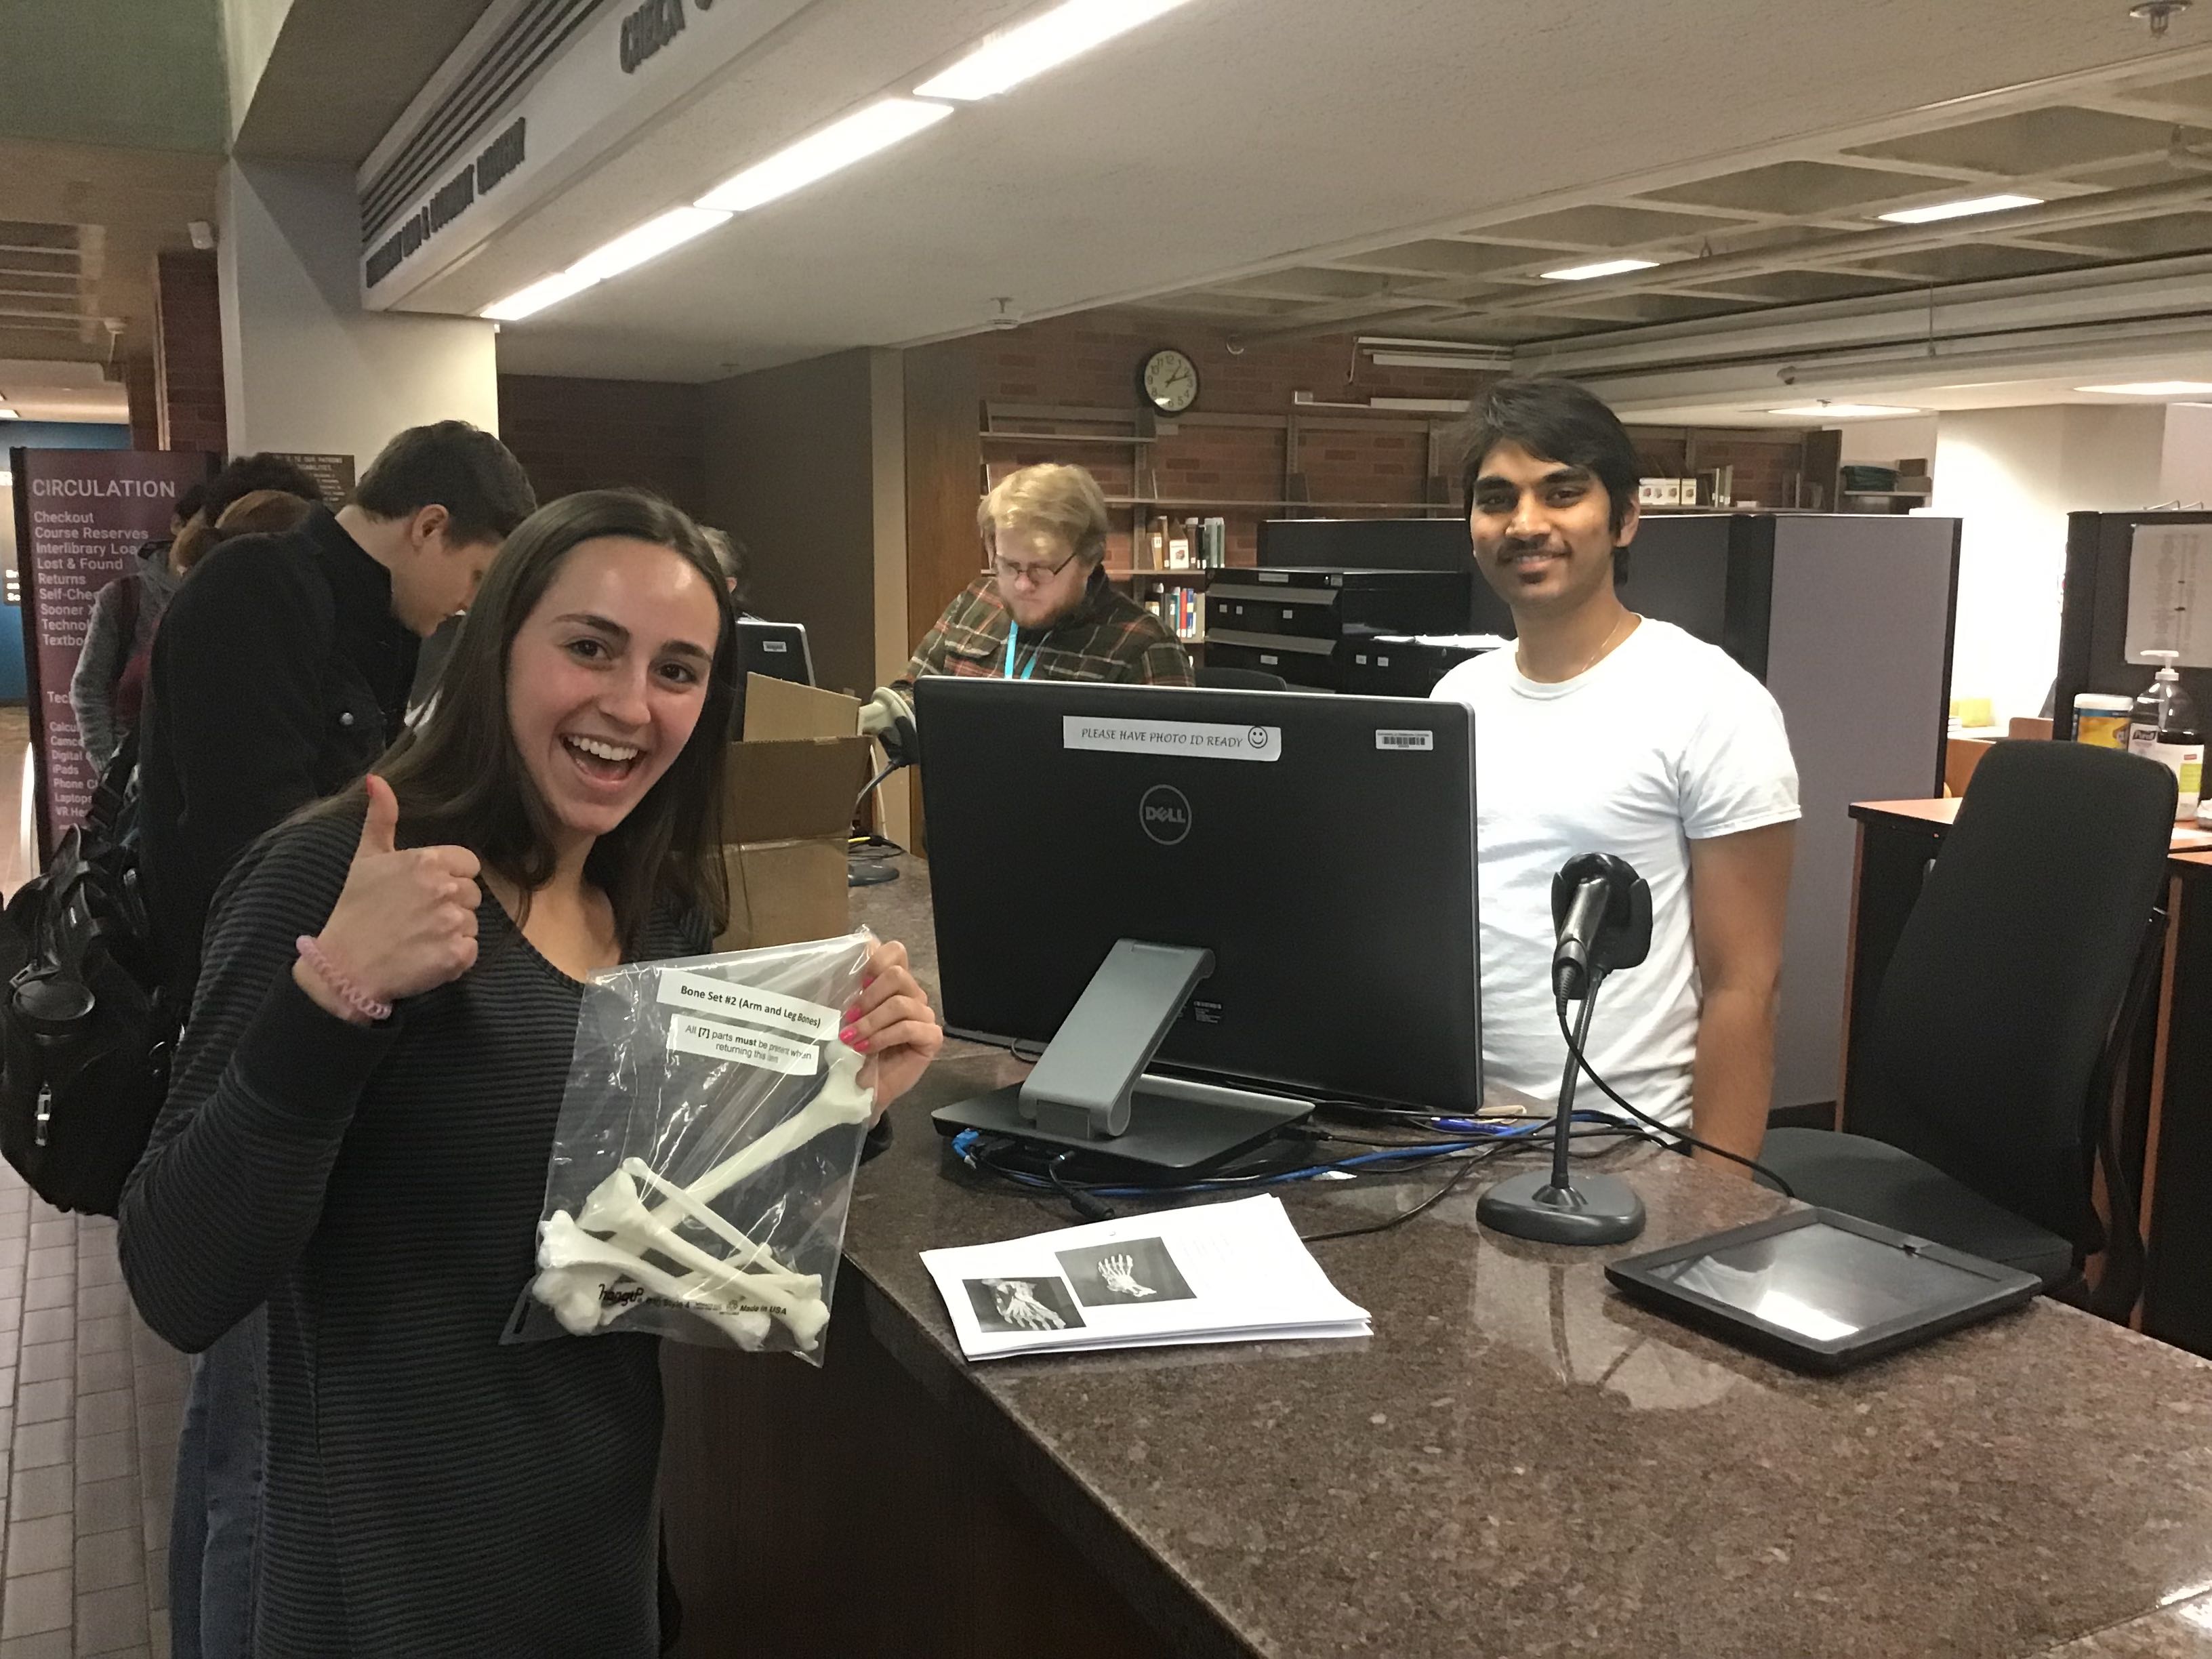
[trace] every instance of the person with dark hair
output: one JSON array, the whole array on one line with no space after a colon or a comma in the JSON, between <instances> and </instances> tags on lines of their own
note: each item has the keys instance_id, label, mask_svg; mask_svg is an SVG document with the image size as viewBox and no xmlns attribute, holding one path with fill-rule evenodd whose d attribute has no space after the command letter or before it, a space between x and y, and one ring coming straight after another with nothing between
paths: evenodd
<instances>
[{"instance_id":1,"label":"person with dark hair","mask_svg":"<svg viewBox=\"0 0 2212 1659\"><path fill-rule=\"evenodd\" d=\"M401 433L370 465L354 498L336 513L316 505L296 531L227 539L191 568L155 634L140 732L140 873L171 1008L190 1007L210 904L222 877L251 844L304 805L354 786L400 729L421 639L468 602L501 541L536 506L522 468L494 437L461 422L447 422ZM180 1443L170 1564L176 1659L235 1659L246 1653L260 1460L260 1317L241 1308L241 1323L197 1363ZM297 468L262 457L226 468L202 510L218 518L285 470L311 500L314 486Z\"/></svg>"},{"instance_id":2,"label":"person with dark hair","mask_svg":"<svg viewBox=\"0 0 2212 1659\"><path fill-rule=\"evenodd\" d=\"M324 500L315 480L294 461L274 453L258 453L233 459L209 482L199 514L210 526L219 525L234 505L244 496L263 491L279 491L316 505Z\"/></svg>"},{"instance_id":3,"label":"person with dark hair","mask_svg":"<svg viewBox=\"0 0 2212 1659\"><path fill-rule=\"evenodd\" d=\"M428 1658L556 1654L646 1659L657 1653L655 1495L662 1416L658 1342L633 1334L503 1346L501 1334L534 1272L535 1234L586 978L618 963L704 952L724 911L717 835L735 641L723 575L687 517L632 491L593 491L550 503L514 533L463 624L436 708L379 762L376 776L260 841L225 884L210 932L205 972L168 1103L121 1206L123 1269L140 1312L170 1342L201 1349L265 1298L269 1321L264 1522L253 1653ZM919 1079L944 1036L898 944L881 944L845 1030L879 1112Z\"/></svg>"},{"instance_id":4,"label":"person with dark hair","mask_svg":"<svg viewBox=\"0 0 2212 1659\"><path fill-rule=\"evenodd\" d=\"M143 873L155 935L174 990L187 991L196 969L208 903L222 873L250 842L300 806L351 785L398 728L420 641L467 603L505 535L536 507L522 467L495 437L462 422L446 422L403 432L372 462L350 501L334 514L318 507L291 535L240 537L198 564L155 639L142 765L144 793ZM239 462L218 478L203 510L218 517L239 498L270 484L232 485L274 472ZM313 500L313 484L289 463L281 463L303 490Z\"/></svg>"},{"instance_id":5,"label":"person with dark hair","mask_svg":"<svg viewBox=\"0 0 2212 1659\"><path fill-rule=\"evenodd\" d=\"M1797 778L1779 709L1766 689L1717 647L1627 609L1617 591L1637 528L1639 471L1632 440L1611 410L1586 389L1558 379L1510 379L1477 398L1467 424L1462 485L1478 569L1512 610L1518 641L1448 672L1431 695L1466 704L1476 715L1482 1030L1486 1076L1535 1102L1554 1102L1567 1054L1551 990L1552 878L1571 856L1595 851L1623 857L1651 886L1654 926L1648 960L1609 979L1591 1030L1589 1060L1635 1106L1726 1153L1753 1158L1762 1142L1771 1097L1774 1022L1797 802Z\"/></svg>"},{"instance_id":6,"label":"person with dark hair","mask_svg":"<svg viewBox=\"0 0 2212 1659\"><path fill-rule=\"evenodd\" d=\"M275 455L257 453L229 463L216 477L186 488L174 503L170 537L142 546L139 568L105 585L97 594L69 694L84 751L96 771L104 771L139 720L155 630L182 578L219 538L215 526L234 503L249 494L278 492L311 502L319 500L313 481L296 465Z\"/></svg>"}]
</instances>

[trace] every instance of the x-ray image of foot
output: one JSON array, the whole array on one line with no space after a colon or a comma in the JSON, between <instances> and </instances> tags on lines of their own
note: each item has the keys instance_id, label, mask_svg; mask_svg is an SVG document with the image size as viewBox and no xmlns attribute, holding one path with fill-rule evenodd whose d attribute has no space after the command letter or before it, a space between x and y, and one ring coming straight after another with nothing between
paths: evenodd
<instances>
[{"instance_id":1,"label":"x-ray image of foot","mask_svg":"<svg viewBox=\"0 0 2212 1659\"><path fill-rule=\"evenodd\" d=\"M1194 1298L1194 1292L1164 1243L1158 1237L1142 1237L1105 1243L1055 1253L1076 1299L1086 1308L1125 1307Z\"/></svg>"},{"instance_id":2,"label":"x-ray image of foot","mask_svg":"<svg viewBox=\"0 0 2212 1659\"><path fill-rule=\"evenodd\" d=\"M1000 1317L1012 1325L1029 1329L1064 1329L1066 1321L1037 1299L1032 1284L1019 1280L991 1280Z\"/></svg>"},{"instance_id":3,"label":"x-ray image of foot","mask_svg":"<svg viewBox=\"0 0 2212 1659\"><path fill-rule=\"evenodd\" d=\"M964 1282L979 1324L984 1330L999 1332L1022 1331L1047 1332L1081 1327L1085 1324L1066 1284L1058 1279L969 1279Z\"/></svg>"},{"instance_id":4,"label":"x-ray image of foot","mask_svg":"<svg viewBox=\"0 0 2212 1659\"><path fill-rule=\"evenodd\" d=\"M1101 1278L1106 1288L1120 1295L1133 1299L1149 1298L1158 1294L1153 1289L1139 1282L1132 1274L1132 1258L1125 1254L1106 1257L1098 1263Z\"/></svg>"}]
</instances>

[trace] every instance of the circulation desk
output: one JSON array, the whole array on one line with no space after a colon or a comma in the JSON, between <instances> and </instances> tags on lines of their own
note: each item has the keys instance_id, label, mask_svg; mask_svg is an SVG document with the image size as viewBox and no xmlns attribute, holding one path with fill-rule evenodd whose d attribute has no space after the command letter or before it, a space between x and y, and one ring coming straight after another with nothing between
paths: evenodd
<instances>
[{"instance_id":1,"label":"circulation desk","mask_svg":"<svg viewBox=\"0 0 2212 1659\"><path fill-rule=\"evenodd\" d=\"M2212 1365L2051 1302L1839 1379L1798 1377L1625 1304L1602 1281L1609 1249L1577 1253L1486 1235L1473 1219L1482 1177L1404 1229L1315 1247L1337 1285L1375 1316L1371 1339L965 1364L917 1253L1073 1224L1051 1205L945 1176L929 1109L1013 1076L1006 1058L961 1044L894 1113L896 1144L860 1173L823 1370L790 1359L667 1346L668 1426L664 1482L671 1563L689 1610L682 1655L786 1659L1154 1659L1161 1656L1729 1657L2212 1655ZM1651 1213L1639 1251L1771 1213L1777 1196L1668 1154L1615 1154ZM1433 1189L1430 1175L1387 1186L1298 1189L1285 1200L1306 1232L1385 1216ZM931 966L926 872L909 863L906 880L855 895L860 918Z\"/></svg>"}]
</instances>

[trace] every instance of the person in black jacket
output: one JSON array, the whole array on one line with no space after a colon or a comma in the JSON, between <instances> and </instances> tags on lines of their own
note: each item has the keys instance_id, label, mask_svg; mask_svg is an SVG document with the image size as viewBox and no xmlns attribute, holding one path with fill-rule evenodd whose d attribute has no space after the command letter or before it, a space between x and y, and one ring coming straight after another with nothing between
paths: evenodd
<instances>
[{"instance_id":1,"label":"person in black jacket","mask_svg":"<svg viewBox=\"0 0 2212 1659\"><path fill-rule=\"evenodd\" d=\"M155 641L141 729L141 876L170 997L179 1010L190 1006L210 905L224 875L258 839L307 804L355 786L400 730L420 640L469 602L506 535L535 508L532 489L519 463L495 438L458 420L405 430L384 448L337 514L318 506L298 531L226 541L196 564L170 604ZM197 1363L179 1445L169 1565L173 1659L246 1659L251 1637L262 1449L259 1389L265 1319L254 1310Z\"/></svg>"},{"instance_id":2,"label":"person in black jacket","mask_svg":"<svg viewBox=\"0 0 2212 1659\"><path fill-rule=\"evenodd\" d=\"M155 643L142 743L142 877L167 981L180 1006L195 977L209 903L222 874L252 841L301 806L352 785L399 731L421 640L466 605L505 535L537 505L520 465L495 438L459 421L404 431L372 463L349 503L335 514L318 510L291 535L240 538L204 559L172 602Z\"/></svg>"}]
</instances>

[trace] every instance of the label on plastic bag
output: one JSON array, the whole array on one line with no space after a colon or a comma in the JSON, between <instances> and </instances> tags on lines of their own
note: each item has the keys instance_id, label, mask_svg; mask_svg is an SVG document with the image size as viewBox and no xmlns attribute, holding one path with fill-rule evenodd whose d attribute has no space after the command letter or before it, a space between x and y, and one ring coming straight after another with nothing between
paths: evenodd
<instances>
[{"instance_id":1,"label":"label on plastic bag","mask_svg":"<svg viewBox=\"0 0 2212 1659\"><path fill-rule=\"evenodd\" d=\"M811 1040L825 1040L838 1030L838 1015L834 1010L811 1002L672 968L659 974L658 1000L664 1006L765 1027Z\"/></svg>"},{"instance_id":2,"label":"label on plastic bag","mask_svg":"<svg viewBox=\"0 0 2212 1659\"><path fill-rule=\"evenodd\" d=\"M819 1048L813 1043L716 1021L679 1016L672 1022L667 1040L669 1048L726 1062L746 1065L792 1076L813 1076L819 1071Z\"/></svg>"}]
</instances>

